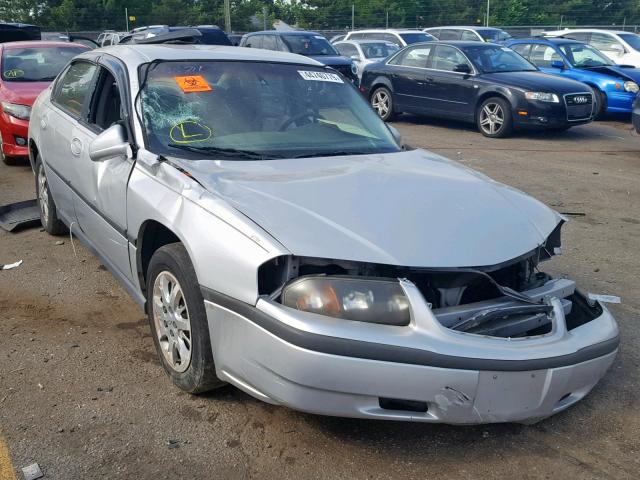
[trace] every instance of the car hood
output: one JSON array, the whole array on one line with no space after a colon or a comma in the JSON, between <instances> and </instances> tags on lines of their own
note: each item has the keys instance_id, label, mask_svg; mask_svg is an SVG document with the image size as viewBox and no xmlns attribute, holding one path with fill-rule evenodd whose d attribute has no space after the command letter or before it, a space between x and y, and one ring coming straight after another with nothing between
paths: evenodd
<instances>
[{"instance_id":1,"label":"car hood","mask_svg":"<svg viewBox=\"0 0 640 480\"><path fill-rule=\"evenodd\" d=\"M531 91L541 91L562 94L580 92L588 90L583 83L577 81L538 71L530 72L502 72L483 74L482 78L492 83L518 88Z\"/></svg>"},{"instance_id":2,"label":"car hood","mask_svg":"<svg viewBox=\"0 0 640 480\"><path fill-rule=\"evenodd\" d=\"M490 266L511 260L540 246L562 219L559 214L526 194L496 182L481 174L452 161L419 149L411 151L387 154L259 161L174 160L212 193L221 197L268 232L294 255L420 267Z\"/></svg>"},{"instance_id":3,"label":"car hood","mask_svg":"<svg viewBox=\"0 0 640 480\"><path fill-rule=\"evenodd\" d=\"M627 66L611 65L613 66L595 67L597 68L586 69L584 70L591 72L595 72L616 77L617 78L621 77L625 80L631 80L635 82L640 83L640 69L631 66Z\"/></svg>"},{"instance_id":4,"label":"car hood","mask_svg":"<svg viewBox=\"0 0 640 480\"><path fill-rule=\"evenodd\" d=\"M328 66L338 66L349 65L353 62L351 59L343 56L321 55L318 56L310 55L308 57L321 63Z\"/></svg>"},{"instance_id":5,"label":"car hood","mask_svg":"<svg viewBox=\"0 0 640 480\"><path fill-rule=\"evenodd\" d=\"M4 101L23 105L32 106L38 95L49 86L51 82L2 82L0 89L0 98Z\"/></svg>"}]
</instances>

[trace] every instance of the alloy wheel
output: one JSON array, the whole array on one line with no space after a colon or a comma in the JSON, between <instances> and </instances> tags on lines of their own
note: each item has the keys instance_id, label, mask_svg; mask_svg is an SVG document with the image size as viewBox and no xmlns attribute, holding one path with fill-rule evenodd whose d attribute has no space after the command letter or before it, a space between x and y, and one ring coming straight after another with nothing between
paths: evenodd
<instances>
[{"instance_id":1,"label":"alloy wheel","mask_svg":"<svg viewBox=\"0 0 640 480\"><path fill-rule=\"evenodd\" d=\"M156 277L153 288L153 315L156 332L162 353L166 361L172 369L179 373L186 371L190 365L192 352L192 343L191 324L188 309L182 288L175 276L168 271L163 271Z\"/></svg>"},{"instance_id":2,"label":"alloy wheel","mask_svg":"<svg viewBox=\"0 0 640 480\"><path fill-rule=\"evenodd\" d=\"M491 135L497 135L503 127L505 121L505 117L503 109L498 103L486 103L481 111L480 118L480 125L484 133Z\"/></svg>"},{"instance_id":3,"label":"alloy wheel","mask_svg":"<svg viewBox=\"0 0 640 480\"><path fill-rule=\"evenodd\" d=\"M44 170L44 168L41 164L38 170L38 197L40 210L41 212L42 222L45 226L49 220L49 203L48 186L46 176Z\"/></svg>"},{"instance_id":4,"label":"alloy wheel","mask_svg":"<svg viewBox=\"0 0 640 480\"><path fill-rule=\"evenodd\" d=\"M371 103L373 107L381 118L384 118L388 115L390 107L390 100L388 94L382 90L378 90L374 95Z\"/></svg>"}]
</instances>

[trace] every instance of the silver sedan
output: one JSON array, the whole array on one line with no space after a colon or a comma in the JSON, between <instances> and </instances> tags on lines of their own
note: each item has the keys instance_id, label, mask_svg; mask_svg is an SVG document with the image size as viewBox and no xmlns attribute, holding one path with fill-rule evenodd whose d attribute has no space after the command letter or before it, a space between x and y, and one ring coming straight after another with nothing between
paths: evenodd
<instances>
[{"instance_id":1,"label":"silver sedan","mask_svg":"<svg viewBox=\"0 0 640 480\"><path fill-rule=\"evenodd\" d=\"M29 148L43 227L52 235L72 230L101 260L147 313L160 362L177 387L195 394L229 383L264 401L318 414L381 419L450 423L533 422L565 409L585 396L612 365L618 346L618 326L604 304L581 293L571 279L555 279L542 271L543 263L560 253L563 217L533 198L431 152L403 148L397 132L384 124L344 77L306 57L257 49L176 45L124 45L90 51L75 58L34 104L29 131Z\"/></svg>"}]
</instances>

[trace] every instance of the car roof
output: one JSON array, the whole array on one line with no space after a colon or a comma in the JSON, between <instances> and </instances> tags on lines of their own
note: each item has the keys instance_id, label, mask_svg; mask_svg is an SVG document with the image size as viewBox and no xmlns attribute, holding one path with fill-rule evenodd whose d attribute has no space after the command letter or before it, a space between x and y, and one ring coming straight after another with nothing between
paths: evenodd
<instances>
[{"instance_id":1,"label":"car roof","mask_svg":"<svg viewBox=\"0 0 640 480\"><path fill-rule=\"evenodd\" d=\"M503 31L502 29L494 27L476 26L475 26L453 25L455 26L448 26L430 27L424 30L448 29L464 29L476 31L483 30L499 30Z\"/></svg>"},{"instance_id":2,"label":"car roof","mask_svg":"<svg viewBox=\"0 0 640 480\"><path fill-rule=\"evenodd\" d=\"M302 64L313 66L323 66L323 64L305 56L285 52L229 46L211 45L150 44L125 44L105 47L90 51L88 54L105 53L121 59L131 67L135 69L138 65L156 60L222 60L257 61Z\"/></svg>"},{"instance_id":3,"label":"car roof","mask_svg":"<svg viewBox=\"0 0 640 480\"><path fill-rule=\"evenodd\" d=\"M259 34L285 35L312 35L323 36L313 31L290 30L266 30L262 31L251 32L245 35L249 36Z\"/></svg>"},{"instance_id":4,"label":"car roof","mask_svg":"<svg viewBox=\"0 0 640 480\"><path fill-rule=\"evenodd\" d=\"M32 40L30 41L20 41L0 43L0 46L7 49L15 48L42 47L50 48L63 47L79 47L87 49L88 47L79 43L61 41L49 40Z\"/></svg>"},{"instance_id":5,"label":"car roof","mask_svg":"<svg viewBox=\"0 0 640 480\"><path fill-rule=\"evenodd\" d=\"M383 32L400 34L407 33L425 33L418 29L362 29L360 30L355 30L348 33L366 33Z\"/></svg>"},{"instance_id":6,"label":"car roof","mask_svg":"<svg viewBox=\"0 0 640 480\"><path fill-rule=\"evenodd\" d=\"M572 39L561 38L553 37L535 37L533 38L520 38L509 42L510 44L521 43L531 43L533 42L538 43L558 45L567 44L584 44L584 42Z\"/></svg>"},{"instance_id":7,"label":"car roof","mask_svg":"<svg viewBox=\"0 0 640 480\"><path fill-rule=\"evenodd\" d=\"M423 42L412 44L411 46L419 45L424 44L433 44L454 46L459 48L470 47L488 48L493 47L501 47L503 46L495 43L487 42L471 41L449 40L441 40L439 41Z\"/></svg>"},{"instance_id":8,"label":"car roof","mask_svg":"<svg viewBox=\"0 0 640 480\"><path fill-rule=\"evenodd\" d=\"M382 43L383 44L396 45L395 43L388 41L384 40L370 39L350 39L348 40L342 40L334 43L336 44L341 43L360 44L358 45L369 44L378 44Z\"/></svg>"},{"instance_id":9,"label":"car roof","mask_svg":"<svg viewBox=\"0 0 640 480\"><path fill-rule=\"evenodd\" d=\"M604 29L600 28L601 29L595 28L592 29L588 28L577 28L575 29L570 29L554 31L554 33L561 34L568 34L574 32L599 32L615 34L632 34L635 32L619 30Z\"/></svg>"}]
</instances>

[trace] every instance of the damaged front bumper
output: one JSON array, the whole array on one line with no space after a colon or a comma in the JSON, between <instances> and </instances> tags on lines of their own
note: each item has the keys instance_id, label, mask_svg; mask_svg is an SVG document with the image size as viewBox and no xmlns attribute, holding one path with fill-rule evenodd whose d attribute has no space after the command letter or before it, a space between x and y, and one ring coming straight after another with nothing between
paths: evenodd
<instances>
[{"instance_id":1,"label":"damaged front bumper","mask_svg":"<svg viewBox=\"0 0 640 480\"><path fill-rule=\"evenodd\" d=\"M587 305L586 298L573 290L572 281L554 280L541 288L527 292L532 297L554 295L548 301L553 307L551 326L546 334L516 338L490 336L453 330L444 325L475 314L487 305L465 306L460 309L431 309L419 290L410 281L401 281L411 307L411 324L403 327L350 321L297 311L262 297L254 307L203 288L217 375L261 400L307 412L336 416L461 424L504 422L531 423L563 410L583 398L603 376L614 360L619 343L617 323L604 305L595 305L596 316L584 322L566 321L573 304ZM493 302L493 306L510 301L504 298Z\"/></svg>"}]
</instances>

